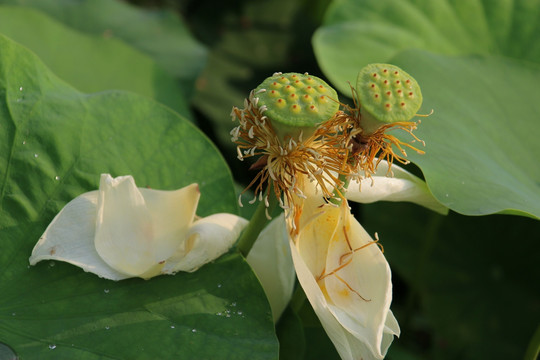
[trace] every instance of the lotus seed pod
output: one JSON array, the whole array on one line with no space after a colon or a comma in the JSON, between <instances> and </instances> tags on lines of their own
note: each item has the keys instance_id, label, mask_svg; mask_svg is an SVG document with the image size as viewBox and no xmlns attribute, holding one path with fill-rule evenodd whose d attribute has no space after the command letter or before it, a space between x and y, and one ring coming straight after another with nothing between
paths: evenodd
<instances>
[{"instance_id":1,"label":"lotus seed pod","mask_svg":"<svg viewBox=\"0 0 540 360\"><path fill-rule=\"evenodd\" d=\"M302 130L305 136L309 136L319 124L328 121L338 110L339 106L337 92L320 78L306 74L292 73L277 73L266 79L254 90L255 96L259 98L258 105L267 107L264 115L270 119L277 134L283 139L287 136L297 137Z\"/></svg>"},{"instance_id":2,"label":"lotus seed pod","mask_svg":"<svg viewBox=\"0 0 540 360\"><path fill-rule=\"evenodd\" d=\"M387 64L370 64L363 68L358 75L356 88L361 106L361 126L366 134L371 134L384 125L397 122L408 121L413 118L421 106L422 102L422 96L420 88L416 80L403 70L396 66Z\"/></svg>"}]
</instances>

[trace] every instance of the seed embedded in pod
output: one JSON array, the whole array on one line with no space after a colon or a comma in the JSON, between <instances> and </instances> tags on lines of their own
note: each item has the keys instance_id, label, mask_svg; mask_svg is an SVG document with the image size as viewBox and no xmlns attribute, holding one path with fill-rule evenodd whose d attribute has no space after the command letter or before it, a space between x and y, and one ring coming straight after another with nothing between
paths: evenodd
<instances>
[{"instance_id":1,"label":"seed embedded in pod","mask_svg":"<svg viewBox=\"0 0 540 360\"><path fill-rule=\"evenodd\" d=\"M318 102L321 103L327 103L328 101L327 97L323 95L322 95L318 97Z\"/></svg>"},{"instance_id":2,"label":"seed embedded in pod","mask_svg":"<svg viewBox=\"0 0 540 360\"><path fill-rule=\"evenodd\" d=\"M281 109L285 108L286 104L287 104L285 100L283 98L279 98L275 103L276 107L280 108Z\"/></svg>"},{"instance_id":3,"label":"seed embedded in pod","mask_svg":"<svg viewBox=\"0 0 540 360\"><path fill-rule=\"evenodd\" d=\"M301 108L298 104L293 104L290 109L291 109L292 112L296 114L301 112L302 109Z\"/></svg>"},{"instance_id":4,"label":"seed embedded in pod","mask_svg":"<svg viewBox=\"0 0 540 360\"><path fill-rule=\"evenodd\" d=\"M306 94L305 95L301 97L302 101L306 103L313 103L313 99L310 95Z\"/></svg>"}]
</instances>

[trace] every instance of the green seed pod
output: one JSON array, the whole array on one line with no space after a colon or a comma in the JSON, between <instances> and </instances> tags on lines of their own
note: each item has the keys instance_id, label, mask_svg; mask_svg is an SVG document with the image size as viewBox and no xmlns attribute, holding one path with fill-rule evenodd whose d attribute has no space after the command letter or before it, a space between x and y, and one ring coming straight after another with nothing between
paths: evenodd
<instances>
[{"instance_id":1,"label":"green seed pod","mask_svg":"<svg viewBox=\"0 0 540 360\"><path fill-rule=\"evenodd\" d=\"M399 122L408 121L413 118L421 106L422 102L422 96L420 88L416 80L403 70L396 66L388 64L370 64L363 68L358 75L356 88L361 106L361 125L367 135L374 132L383 125Z\"/></svg>"},{"instance_id":2,"label":"green seed pod","mask_svg":"<svg viewBox=\"0 0 540 360\"><path fill-rule=\"evenodd\" d=\"M254 91L255 96L259 98L258 105L267 107L264 115L270 119L275 130L282 139L288 136L297 137L302 130L305 136L309 136L319 124L327 121L338 111L339 105L336 91L321 79L307 74L291 73L277 73L262 82Z\"/></svg>"}]
</instances>

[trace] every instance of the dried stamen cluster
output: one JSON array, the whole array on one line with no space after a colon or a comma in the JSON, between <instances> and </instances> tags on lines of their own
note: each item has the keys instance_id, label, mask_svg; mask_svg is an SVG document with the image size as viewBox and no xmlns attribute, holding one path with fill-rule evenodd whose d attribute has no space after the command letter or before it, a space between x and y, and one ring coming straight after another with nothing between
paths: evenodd
<instances>
[{"instance_id":1,"label":"dried stamen cluster","mask_svg":"<svg viewBox=\"0 0 540 360\"><path fill-rule=\"evenodd\" d=\"M426 144L413 133L420 122L406 121L396 122L382 125L372 133L366 133L361 125L360 105L355 95L354 88L353 91L354 107L342 104L345 111L337 113L334 120L341 128L346 129L349 154L348 164L357 171L349 177L358 179L369 178L376 172L378 164L384 159L389 163L388 171L391 176L391 166L394 160L404 164L408 164L407 155L404 146L421 154L425 152L408 143L401 141L395 136L388 133L392 130L402 130L410 134L413 138L413 142L417 141L424 145ZM399 153L394 152L393 146L396 147Z\"/></svg>"},{"instance_id":2,"label":"dried stamen cluster","mask_svg":"<svg viewBox=\"0 0 540 360\"><path fill-rule=\"evenodd\" d=\"M246 101L244 109L233 108L231 115L234 121L238 120L240 124L231 131L232 141L237 144L238 159L258 157L257 161L250 167L254 169L261 169L245 190L255 186L255 197L249 203L254 203L258 199L268 205L268 199L272 190L283 209L287 209L288 205L292 203L292 194L304 197L302 190L296 183L297 176L303 174L318 184L324 196L332 198L334 192L344 184L339 179L339 174L349 174L351 170L344 154L344 133L338 123L332 119L316 128L314 132L305 138L302 130L297 138L289 136L282 140L277 136L270 119L264 115L266 108L265 104L259 107L257 93L252 92ZM280 198L283 193L285 202ZM242 205L240 197L238 202Z\"/></svg>"}]
</instances>

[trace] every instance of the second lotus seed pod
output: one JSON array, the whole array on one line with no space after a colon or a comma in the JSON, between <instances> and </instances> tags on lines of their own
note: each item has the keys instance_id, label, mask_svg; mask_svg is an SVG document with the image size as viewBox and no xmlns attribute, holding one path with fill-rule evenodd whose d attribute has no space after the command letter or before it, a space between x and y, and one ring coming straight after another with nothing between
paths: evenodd
<instances>
[{"instance_id":1,"label":"second lotus seed pod","mask_svg":"<svg viewBox=\"0 0 540 360\"><path fill-rule=\"evenodd\" d=\"M380 126L397 122L408 121L413 118L422 105L422 96L420 88L415 79L403 70L396 66L388 64L370 64L362 69L358 75L356 88L361 108L361 124L365 132L369 134L377 130Z\"/></svg>"}]
</instances>

